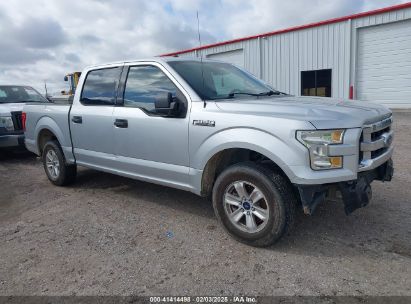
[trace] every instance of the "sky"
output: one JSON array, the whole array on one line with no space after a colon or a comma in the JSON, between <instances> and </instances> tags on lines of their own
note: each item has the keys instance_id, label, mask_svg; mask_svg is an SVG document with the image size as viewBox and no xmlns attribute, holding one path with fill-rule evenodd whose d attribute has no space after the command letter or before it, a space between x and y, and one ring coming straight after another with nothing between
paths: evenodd
<instances>
[{"instance_id":1,"label":"sky","mask_svg":"<svg viewBox=\"0 0 411 304\"><path fill-rule=\"evenodd\" d=\"M88 65L156 56L165 53L198 46L196 11L199 12L202 45L285 28L403 3L409 1L393 0L226 0L52 0L16 0L10 1L0 0L0 84L16 84L31 85L44 94L44 83L46 81L49 93L55 93L68 88L63 79L65 74L74 71L80 71Z\"/></svg>"}]
</instances>

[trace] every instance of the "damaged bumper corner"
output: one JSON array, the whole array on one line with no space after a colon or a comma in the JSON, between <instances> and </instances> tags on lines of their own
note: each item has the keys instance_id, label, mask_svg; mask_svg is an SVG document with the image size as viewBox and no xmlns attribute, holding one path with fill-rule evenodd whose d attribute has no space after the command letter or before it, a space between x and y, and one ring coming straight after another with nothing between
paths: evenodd
<instances>
[{"instance_id":1,"label":"damaged bumper corner","mask_svg":"<svg viewBox=\"0 0 411 304\"><path fill-rule=\"evenodd\" d=\"M303 208L305 214L312 215L317 206L325 200L332 192L339 191L341 194L344 205L345 212L347 215L359 208L364 207L368 204L372 196L371 182L375 180L386 181L391 181L394 171L392 159L389 160L375 169L359 173L357 180L321 185L296 185L300 196Z\"/></svg>"}]
</instances>

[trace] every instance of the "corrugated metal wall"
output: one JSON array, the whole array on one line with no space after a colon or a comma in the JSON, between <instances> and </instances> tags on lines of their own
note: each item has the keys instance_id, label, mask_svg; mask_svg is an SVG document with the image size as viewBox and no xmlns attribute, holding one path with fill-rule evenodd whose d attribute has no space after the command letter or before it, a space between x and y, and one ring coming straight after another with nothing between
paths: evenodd
<instances>
[{"instance_id":1,"label":"corrugated metal wall","mask_svg":"<svg viewBox=\"0 0 411 304\"><path fill-rule=\"evenodd\" d=\"M344 96L344 90L348 92L349 68L350 34L349 23L344 22L282 34L261 39L262 53L263 62L262 67L262 78L281 91L296 95L300 95L301 71L324 69L332 69L332 96Z\"/></svg>"},{"instance_id":2,"label":"corrugated metal wall","mask_svg":"<svg viewBox=\"0 0 411 304\"><path fill-rule=\"evenodd\" d=\"M285 33L219 46L180 55L181 56L199 56L202 51L204 56L235 50L244 49L244 66L247 70L271 84L276 89L295 95L301 95L301 71L323 69L332 69L332 97L343 98L349 98L349 86L355 83L356 50L357 32L358 28L403 20L411 18L411 8L399 10L366 17Z\"/></svg>"}]
</instances>

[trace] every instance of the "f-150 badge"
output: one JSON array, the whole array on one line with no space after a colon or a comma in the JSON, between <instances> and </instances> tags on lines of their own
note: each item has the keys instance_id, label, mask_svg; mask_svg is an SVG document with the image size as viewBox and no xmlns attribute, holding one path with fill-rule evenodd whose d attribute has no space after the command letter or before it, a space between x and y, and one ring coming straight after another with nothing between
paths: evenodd
<instances>
[{"instance_id":1,"label":"f-150 badge","mask_svg":"<svg viewBox=\"0 0 411 304\"><path fill-rule=\"evenodd\" d=\"M200 126L216 127L215 126L215 121L209 120L193 120L193 125Z\"/></svg>"}]
</instances>

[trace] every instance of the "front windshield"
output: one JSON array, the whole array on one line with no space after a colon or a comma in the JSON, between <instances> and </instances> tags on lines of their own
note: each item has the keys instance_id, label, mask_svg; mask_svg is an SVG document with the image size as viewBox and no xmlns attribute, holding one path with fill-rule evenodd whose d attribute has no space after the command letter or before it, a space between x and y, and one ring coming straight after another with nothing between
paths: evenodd
<instances>
[{"instance_id":1,"label":"front windshield","mask_svg":"<svg viewBox=\"0 0 411 304\"><path fill-rule=\"evenodd\" d=\"M15 103L38 102L47 102L47 100L38 92L34 89L30 87L26 86L0 86L0 103Z\"/></svg>"},{"instance_id":2,"label":"front windshield","mask_svg":"<svg viewBox=\"0 0 411 304\"><path fill-rule=\"evenodd\" d=\"M172 61L168 62L171 67L186 81L203 100L211 100L227 98L238 98L242 96L253 95L251 96L270 95L274 93L273 89L248 73L230 64L221 62L212 62L206 61L202 63L198 61Z\"/></svg>"}]
</instances>

